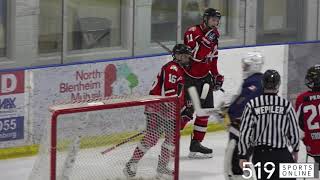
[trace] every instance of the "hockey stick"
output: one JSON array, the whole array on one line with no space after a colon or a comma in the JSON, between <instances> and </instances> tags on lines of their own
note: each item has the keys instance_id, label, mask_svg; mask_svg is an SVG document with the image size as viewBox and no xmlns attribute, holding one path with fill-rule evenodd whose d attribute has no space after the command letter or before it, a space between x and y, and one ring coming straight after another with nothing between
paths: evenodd
<instances>
[{"instance_id":1,"label":"hockey stick","mask_svg":"<svg viewBox=\"0 0 320 180\"><path fill-rule=\"evenodd\" d=\"M131 136L119 143L107 149L102 152L101 153L101 154L105 154L111 151L120 146L129 142L135 138L143 134L144 134L145 131L141 131L143 132L140 132L136 134Z\"/></svg>"},{"instance_id":2,"label":"hockey stick","mask_svg":"<svg viewBox=\"0 0 320 180\"><path fill-rule=\"evenodd\" d=\"M172 51L166 46L162 43L156 40L154 40L157 44L169 53L172 54ZM226 91L222 88L219 89L219 90L224 93ZM202 98L202 93L201 96Z\"/></svg>"},{"instance_id":3,"label":"hockey stick","mask_svg":"<svg viewBox=\"0 0 320 180\"><path fill-rule=\"evenodd\" d=\"M231 179L232 175L233 175L232 170L232 158L234 151L235 148L237 144L236 143L235 139L231 139L227 145L227 147L225 151L224 162L224 175L226 180Z\"/></svg>"},{"instance_id":4,"label":"hockey stick","mask_svg":"<svg viewBox=\"0 0 320 180\"><path fill-rule=\"evenodd\" d=\"M213 108L202 108L201 105L199 96L197 91L195 87L193 86L191 86L188 90L192 103L197 115L200 116L209 116L216 113L217 110Z\"/></svg>"},{"instance_id":5,"label":"hockey stick","mask_svg":"<svg viewBox=\"0 0 320 180\"><path fill-rule=\"evenodd\" d=\"M169 53L172 54L172 51L166 46L160 42L156 40L154 40L156 43Z\"/></svg>"},{"instance_id":6,"label":"hockey stick","mask_svg":"<svg viewBox=\"0 0 320 180\"><path fill-rule=\"evenodd\" d=\"M306 160L305 160L307 164L308 162L308 154L306 152ZM306 178L303 178L303 180L306 180Z\"/></svg>"},{"instance_id":7,"label":"hockey stick","mask_svg":"<svg viewBox=\"0 0 320 180\"><path fill-rule=\"evenodd\" d=\"M99 43L100 43L101 40L105 37L111 33L108 31L106 32L96 39L95 38L95 42L94 42L89 45L88 45L87 49L89 49L93 48Z\"/></svg>"}]
</instances>

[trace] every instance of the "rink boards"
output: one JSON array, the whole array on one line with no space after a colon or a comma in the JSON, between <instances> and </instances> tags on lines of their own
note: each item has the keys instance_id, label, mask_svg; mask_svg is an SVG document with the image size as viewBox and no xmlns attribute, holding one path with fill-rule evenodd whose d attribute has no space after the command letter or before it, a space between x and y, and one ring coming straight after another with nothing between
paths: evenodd
<instances>
[{"instance_id":1,"label":"rink boards","mask_svg":"<svg viewBox=\"0 0 320 180\"><path fill-rule=\"evenodd\" d=\"M133 59L106 61L85 64L67 65L62 66L23 70L24 78L24 91L18 95L14 94L5 94L11 98L17 97L13 109L9 115L7 110L0 114L0 118L4 119L10 117L23 117L23 134L23 138L19 139L0 140L0 148L6 148L19 147L21 148L8 149L0 151L0 158L5 158L7 152L13 151L21 154L27 150L34 153L41 137L41 133L45 122L50 121L50 114L48 110L48 106L63 100L82 99L100 97L106 97L112 95L146 95L162 65L171 60L171 55L160 55L162 56L142 57ZM293 82L292 77L294 77L287 74L294 70L288 66L292 64L288 58L298 60L302 58L298 52L296 46L290 45L275 45L273 46L267 46L251 47L220 50L218 64L220 73L225 76L225 82L223 86L226 92L215 92L215 105L218 106L221 102L230 100L233 95L238 93L242 80L241 63L241 59L247 52L254 51L261 52L265 57L265 64L263 70L270 69L276 69L282 77L282 84L280 88L280 94L287 97L289 90L287 85L288 81ZM303 53L306 57L315 51L311 47L307 47L312 50ZM211 117L209 121L214 122L215 117ZM221 129L224 127L219 124L217 129ZM112 127L121 130L125 127ZM9 131L2 130L1 133L9 133ZM6 74L12 74L12 72L3 72ZM297 54L293 54L291 49ZM14 124L11 120L9 123Z\"/></svg>"}]
</instances>

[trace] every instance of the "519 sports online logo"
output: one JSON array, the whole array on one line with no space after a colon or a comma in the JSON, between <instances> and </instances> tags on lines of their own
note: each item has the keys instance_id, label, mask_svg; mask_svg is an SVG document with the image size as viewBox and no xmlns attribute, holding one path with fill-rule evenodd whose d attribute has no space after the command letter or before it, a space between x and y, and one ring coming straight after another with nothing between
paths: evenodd
<instances>
[{"instance_id":1,"label":"519 sports online logo","mask_svg":"<svg viewBox=\"0 0 320 180\"><path fill-rule=\"evenodd\" d=\"M255 163L257 164L252 164L252 162L244 162L243 167L243 173L242 177L246 179L254 178L257 179L261 179L262 177L262 172L267 174L267 179L269 179L274 176L276 169L277 168L279 173L278 178L318 178L319 176L319 166L318 164L308 163L281 163L280 162L279 167L276 167L274 163L272 162L267 162L262 166L261 162Z\"/></svg>"}]
</instances>

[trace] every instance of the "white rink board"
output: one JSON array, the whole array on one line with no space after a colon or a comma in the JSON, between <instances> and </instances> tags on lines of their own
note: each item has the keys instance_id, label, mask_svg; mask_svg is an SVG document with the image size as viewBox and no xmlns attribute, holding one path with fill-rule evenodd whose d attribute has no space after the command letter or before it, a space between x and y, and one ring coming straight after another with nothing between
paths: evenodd
<instances>
[{"instance_id":1,"label":"white rink board","mask_svg":"<svg viewBox=\"0 0 320 180\"><path fill-rule=\"evenodd\" d=\"M43 69L32 70L33 93L31 99L32 125L34 130L33 135L35 142L38 142L40 133L42 133L38 130L44 128L44 121L50 121L50 115L47 107L62 100L69 101L79 93L81 96L92 95L93 98L98 97L105 97L106 88L105 86L109 83L112 88L112 95L143 95L147 94L151 85L162 65L169 61L168 56L162 56L160 57L153 57L121 61L86 64L58 67ZM106 67L110 67L116 70L114 72L115 79L104 74ZM66 91L66 84L71 85L76 85L81 83L82 89L73 89L69 88ZM127 78L132 73L136 78L135 80L130 82ZM121 130L126 127L112 127L112 128ZM130 85L135 86L130 90Z\"/></svg>"},{"instance_id":2,"label":"white rink board","mask_svg":"<svg viewBox=\"0 0 320 180\"><path fill-rule=\"evenodd\" d=\"M119 95L136 94L147 95L154 79L162 66L171 59L170 55L159 56L117 61L83 64L37 69L27 70L26 74L30 80L30 93L27 108L29 112L29 127L25 127L26 132L28 130L31 135L31 142L37 143L40 137L40 133L44 125L44 122L49 121L50 117L48 106L61 100L71 100L72 93L77 94L78 93L83 96L90 95L104 96L106 92L106 83L111 82L109 76L104 73L106 67L108 66L115 69L116 79L111 85L113 90L112 95ZM253 51L260 51L265 57L265 63L264 70L271 68L278 70L282 77L282 81L281 93L286 93L282 89L286 90L285 82L287 77L283 76L287 70L287 45L279 45L275 46L266 46L234 49L220 50L219 55L219 60L218 64L220 73L225 76L225 82L223 86L225 93L219 92L215 92L215 106L219 105L223 101L230 101L232 95L237 94L239 88L242 82L241 58L248 52ZM67 93L65 89L61 90L61 84L77 85L82 83L85 88L71 92L71 88ZM112 127L122 129L123 127Z\"/></svg>"},{"instance_id":3,"label":"white rink board","mask_svg":"<svg viewBox=\"0 0 320 180\"><path fill-rule=\"evenodd\" d=\"M219 105L223 101L228 101L234 95L238 94L243 80L242 73L241 58L245 56L249 52L255 51L260 52L265 58L264 62L264 66L262 72L266 71L268 69L274 69L278 71L281 76L282 83L280 87L279 95L286 95L287 83L287 78L284 73L287 71L287 63L288 59L287 55L288 51L286 45L279 45L275 46L271 46L255 47L245 48L231 49L223 50L219 51L219 56L218 67L221 74L225 76L225 81L223 85L223 89L227 92L224 93L220 92L215 92L215 106Z\"/></svg>"}]
</instances>

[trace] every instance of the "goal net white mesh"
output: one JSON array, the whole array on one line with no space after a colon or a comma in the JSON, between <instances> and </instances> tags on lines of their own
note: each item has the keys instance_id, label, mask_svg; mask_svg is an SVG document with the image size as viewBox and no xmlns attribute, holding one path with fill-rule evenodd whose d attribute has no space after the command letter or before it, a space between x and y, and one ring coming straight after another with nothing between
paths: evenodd
<instances>
[{"instance_id":1,"label":"goal net white mesh","mask_svg":"<svg viewBox=\"0 0 320 180\"><path fill-rule=\"evenodd\" d=\"M169 157L169 163L165 166L174 173L168 178L177 179L178 161L178 144L179 130L177 125L179 116L176 98L170 98L154 96L148 96L139 98L127 97L109 99L87 103L80 103L57 105L50 108L52 112L52 120L48 121L42 137L38 156L29 179L34 180L98 180L127 179L124 172L127 162L131 159L135 159L137 163L137 170L134 179L152 179L159 178L159 154ZM148 148L143 157L139 156L133 156L134 149L141 144ZM161 152L162 147L166 147L169 150ZM56 122L54 116L57 115Z\"/></svg>"}]
</instances>

